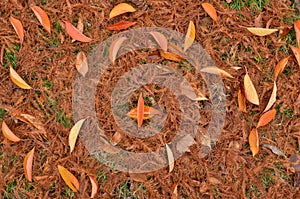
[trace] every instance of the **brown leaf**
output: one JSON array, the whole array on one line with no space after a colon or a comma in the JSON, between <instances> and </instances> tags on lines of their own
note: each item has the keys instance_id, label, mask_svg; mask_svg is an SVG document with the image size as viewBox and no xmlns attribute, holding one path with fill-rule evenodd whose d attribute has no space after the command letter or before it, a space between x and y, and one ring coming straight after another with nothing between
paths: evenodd
<instances>
[{"instance_id":1,"label":"brown leaf","mask_svg":"<svg viewBox=\"0 0 300 199\"><path fill-rule=\"evenodd\" d=\"M84 52L80 51L77 55L76 57L76 61L75 63L77 71L84 77L88 71L88 67L87 58Z\"/></svg>"},{"instance_id":2,"label":"brown leaf","mask_svg":"<svg viewBox=\"0 0 300 199\"><path fill-rule=\"evenodd\" d=\"M267 105L264 111L265 112L269 110L275 102L276 100L277 90L276 81L274 81L274 84L271 96Z\"/></svg>"},{"instance_id":3,"label":"brown leaf","mask_svg":"<svg viewBox=\"0 0 300 199\"><path fill-rule=\"evenodd\" d=\"M35 148L33 148L25 157L23 165L25 177L29 182L32 182L32 170L33 160L34 152Z\"/></svg>"},{"instance_id":4,"label":"brown leaf","mask_svg":"<svg viewBox=\"0 0 300 199\"><path fill-rule=\"evenodd\" d=\"M277 29L272 29L262 28L258 28L252 27L254 28L250 27L252 28L247 28L248 31L257 36L266 36L271 34L279 30Z\"/></svg>"},{"instance_id":5,"label":"brown leaf","mask_svg":"<svg viewBox=\"0 0 300 199\"><path fill-rule=\"evenodd\" d=\"M98 183L95 177L88 175L88 176L90 180L92 185L92 189L91 196L89 197L94 198L98 191L98 186L99 188Z\"/></svg>"},{"instance_id":6,"label":"brown leaf","mask_svg":"<svg viewBox=\"0 0 300 199\"><path fill-rule=\"evenodd\" d=\"M276 80L277 78L282 72L285 68L291 56L287 56L289 57L284 58L279 61L275 67L274 72L274 79Z\"/></svg>"},{"instance_id":7,"label":"brown leaf","mask_svg":"<svg viewBox=\"0 0 300 199\"><path fill-rule=\"evenodd\" d=\"M122 134L117 131L113 136L111 142L113 146L114 144L114 146L118 144L122 139Z\"/></svg>"},{"instance_id":8,"label":"brown leaf","mask_svg":"<svg viewBox=\"0 0 300 199\"><path fill-rule=\"evenodd\" d=\"M216 22L218 21L218 18L216 10L213 6L212 4L208 3L203 3L201 4L206 13Z\"/></svg>"},{"instance_id":9,"label":"brown leaf","mask_svg":"<svg viewBox=\"0 0 300 199\"><path fill-rule=\"evenodd\" d=\"M296 20L295 22L294 20L294 27L296 35L296 39L298 46L299 49L300 45L300 20Z\"/></svg>"},{"instance_id":10,"label":"brown leaf","mask_svg":"<svg viewBox=\"0 0 300 199\"><path fill-rule=\"evenodd\" d=\"M206 67L200 70L202 72L213 74L220 75L222 75L223 77L232 78L234 77L232 76L227 72L215 66L210 66Z\"/></svg>"},{"instance_id":11,"label":"brown leaf","mask_svg":"<svg viewBox=\"0 0 300 199\"><path fill-rule=\"evenodd\" d=\"M194 23L192 22L194 21L190 21L189 24L185 39L184 46L184 51L185 51L193 44L195 37L196 32Z\"/></svg>"},{"instance_id":12,"label":"brown leaf","mask_svg":"<svg viewBox=\"0 0 300 199\"><path fill-rule=\"evenodd\" d=\"M79 182L75 176L65 168L62 166L58 165L58 170L61 176L67 185L75 192L79 191L78 190L80 185Z\"/></svg>"},{"instance_id":13,"label":"brown leaf","mask_svg":"<svg viewBox=\"0 0 300 199\"><path fill-rule=\"evenodd\" d=\"M5 138L9 139L10 141L17 142L21 141L21 139L14 134L9 128L3 120L2 125L2 132Z\"/></svg>"},{"instance_id":14,"label":"brown leaf","mask_svg":"<svg viewBox=\"0 0 300 199\"><path fill-rule=\"evenodd\" d=\"M207 178L207 181L211 184L221 184L221 181L218 179L214 177L210 176Z\"/></svg>"},{"instance_id":15,"label":"brown leaf","mask_svg":"<svg viewBox=\"0 0 300 199\"><path fill-rule=\"evenodd\" d=\"M259 105L259 99L255 88L247 72L244 78L244 88L246 99L250 102L256 105Z\"/></svg>"},{"instance_id":16,"label":"brown leaf","mask_svg":"<svg viewBox=\"0 0 300 199\"><path fill-rule=\"evenodd\" d=\"M68 35L72 37L72 39L83 42L90 42L94 39L92 39L86 36L82 33L76 28L68 21L64 20L66 31Z\"/></svg>"},{"instance_id":17,"label":"brown leaf","mask_svg":"<svg viewBox=\"0 0 300 199\"><path fill-rule=\"evenodd\" d=\"M174 183L172 187L172 194L171 199L178 199L178 183Z\"/></svg>"},{"instance_id":18,"label":"brown leaf","mask_svg":"<svg viewBox=\"0 0 300 199\"><path fill-rule=\"evenodd\" d=\"M269 111L264 113L260 118L258 124L257 123L257 128L267 125L271 120L273 120L276 114L276 109L273 109Z\"/></svg>"},{"instance_id":19,"label":"brown leaf","mask_svg":"<svg viewBox=\"0 0 300 199\"><path fill-rule=\"evenodd\" d=\"M137 110L137 119L138 127L141 127L144 119L144 100L142 94L143 93L140 93L138 101Z\"/></svg>"},{"instance_id":20,"label":"brown leaf","mask_svg":"<svg viewBox=\"0 0 300 199\"><path fill-rule=\"evenodd\" d=\"M109 15L109 19L110 19L116 16L129 12L134 12L137 10L135 9L130 5L126 3L121 3L117 5L111 10L111 11Z\"/></svg>"},{"instance_id":21,"label":"brown leaf","mask_svg":"<svg viewBox=\"0 0 300 199\"><path fill-rule=\"evenodd\" d=\"M297 61L299 67L300 69L300 49L291 45L290 46L290 47L292 50Z\"/></svg>"},{"instance_id":22,"label":"brown leaf","mask_svg":"<svg viewBox=\"0 0 300 199\"><path fill-rule=\"evenodd\" d=\"M109 26L106 28L109 30L113 30L117 31L124 30L136 24L136 22L129 22L125 21L121 21L117 23Z\"/></svg>"},{"instance_id":23,"label":"brown leaf","mask_svg":"<svg viewBox=\"0 0 300 199\"><path fill-rule=\"evenodd\" d=\"M169 173L171 173L174 168L174 158L173 153L168 144L166 144L167 158L168 158L169 166Z\"/></svg>"},{"instance_id":24,"label":"brown leaf","mask_svg":"<svg viewBox=\"0 0 300 199\"><path fill-rule=\"evenodd\" d=\"M238 104L240 111L244 112L244 113L248 112L246 110L246 100L244 88L241 84L238 90Z\"/></svg>"},{"instance_id":25,"label":"brown leaf","mask_svg":"<svg viewBox=\"0 0 300 199\"><path fill-rule=\"evenodd\" d=\"M259 141L257 129L252 129L249 135L249 139L248 137L249 141L250 149L254 157L259 151Z\"/></svg>"},{"instance_id":26,"label":"brown leaf","mask_svg":"<svg viewBox=\"0 0 300 199\"><path fill-rule=\"evenodd\" d=\"M150 32L150 33L153 37L155 40L159 45L163 51L167 51L168 43L168 41L166 37L162 34L158 32L152 31L154 32Z\"/></svg>"},{"instance_id":27,"label":"brown leaf","mask_svg":"<svg viewBox=\"0 0 300 199\"><path fill-rule=\"evenodd\" d=\"M112 63L114 63L115 60L118 52L122 44L127 38L125 37L122 37L118 38L111 43L109 50L109 57Z\"/></svg>"},{"instance_id":28,"label":"brown leaf","mask_svg":"<svg viewBox=\"0 0 300 199\"><path fill-rule=\"evenodd\" d=\"M48 33L51 33L51 27L49 18L47 14L43 9L38 6L32 6L31 8L38 19L39 21Z\"/></svg>"},{"instance_id":29,"label":"brown leaf","mask_svg":"<svg viewBox=\"0 0 300 199\"><path fill-rule=\"evenodd\" d=\"M162 57L169 60L177 62L183 61L183 57L182 57L179 55L174 53L161 50L160 49L160 53L161 57Z\"/></svg>"},{"instance_id":30,"label":"brown leaf","mask_svg":"<svg viewBox=\"0 0 300 199\"><path fill-rule=\"evenodd\" d=\"M14 29L18 36L20 40L20 44L21 46L24 40L24 31L22 23L17 19L11 16L10 16L9 20L11 24L12 24Z\"/></svg>"}]
</instances>

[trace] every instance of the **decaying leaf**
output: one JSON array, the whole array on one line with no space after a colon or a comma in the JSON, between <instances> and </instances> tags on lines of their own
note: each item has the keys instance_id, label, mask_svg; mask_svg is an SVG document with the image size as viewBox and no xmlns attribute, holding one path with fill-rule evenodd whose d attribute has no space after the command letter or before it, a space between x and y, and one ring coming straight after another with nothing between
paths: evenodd
<instances>
[{"instance_id":1,"label":"decaying leaf","mask_svg":"<svg viewBox=\"0 0 300 199\"><path fill-rule=\"evenodd\" d=\"M187 32L185 39L184 46L184 51L185 51L193 44L195 37L196 32L194 23L192 22L194 21L190 21L189 24Z\"/></svg>"},{"instance_id":2,"label":"decaying leaf","mask_svg":"<svg viewBox=\"0 0 300 199\"><path fill-rule=\"evenodd\" d=\"M144 119L144 100L142 94L143 93L140 93L138 101L137 110L137 119L138 127L141 127Z\"/></svg>"},{"instance_id":3,"label":"decaying leaf","mask_svg":"<svg viewBox=\"0 0 300 199\"><path fill-rule=\"evenodd\" d=\"M111 141L112 145L114 145L114 146L118 144L121 140L122 138L122 134L121 133L117 131L115 134L114 132L114 134Z\"/></svg>"},{"instance_id":4,"label":"decaying leaf","mask_svg":"<svg viewBox=\"0 0 300 199\"><path fill-rule=\"evenodd\" d=\"M300 20L295 20L294 23L294 28L296 35L296 39L298 46L299 49L300 45Z\"/></svg>"},{"instance_id":5,"label":"decaying leaf","mask_svg":"<svg viewBox=\"0 0 300 199\"><path fill-rule=\"evenodd\" d=\"M154 108L148 106L144 106L144 117L143 115L144 120L152 118L153 116L158 114L159 115L162 113L158 110ZM132 118L135 119L137 119L137 107L135 108L133 108L127 115Z\"/></svg>"},{"instance_id":6,"label":"decaying leaf","mask_svg":"<svg viewBox=\"0 0 300 199\"><path fill-rule=\"evenodd\" d=\"M169 173L171 173L174 168L174 158L173 153L168 144L166 144L166 149L167 155L169 166Z\"/></svg>"},{"instance_id":7,"label":"decaying leaf","mask_svg":"<svg viewBox=\"0 0 300 199\"><path fill-rule=\"evenodd\" d=\"M27 84L17 73L11 66L10 68L10 77L13 82L19 87L23 89L32 89L32 87Z\"/></svg>"},{"instance_id":8,"label":"decaying leaf","mask_svg":"<svg viewBox=\"0 0 300 199\"><path fill-rule=\"evenodd\" d=\"M111 43L109 50L109 57L112 63L114 63L115 60L118 52L122 44L127 38L125 37L122 37L118 38Z\"/></svg>"},{"instance_id":9,"label":"decaying leaf","mask_svg":"<svg viewBox=\"0 0 300 199\"><path fill-rule=\"evenodd\" d=\"M252 81L249 76L247 72L244 78L244 88L246 99L250 102L256 105L259 105L259 99L255 88L252 82Z\"/></svg>"},{"instance_id":10,"label":"decaying leaf","mask_svg":"<svg viewBox=\"0 0 300 199\"><path fill-rule=\"evenodd\" d=\"M22 23L17 19L11 16L10 16L9 20L18 36L20 40L20 44L21 46L24 40L24 31Z\"/></svg>"},{"instance_id":11,"label":"decaying leaf","mask_svg":"<svg viewBox=\"0 0 300 199\"><path fill-rule=\"evenodd\" d=\"M246 100L244 88L241 84L238 90L238 104L240 111L244 112L245 113L247 112L246 107Z\"/></svg>"},{"instance_id":12,"label":"decaying leaf","mask_svg":"<svg viewBox=\"0 0 300 199\"><path fill-rule=\"evenodd\" d=\"M136 22L129 22L125 21L121 21L115 24L113 24L107 27L108 30L113 30L117 31L124 30L136 24Z\"/></svg>"},{"instance_id":13,"label":"decaying leaf","mask_svg":"<svg viewBox=\"0 0 300 199\"><path fill-rule=\"evenodd\" d=\"M208 66L210 67L206 67L200 70L202 72L211 74L222 75L224 77L232 78L234 77L230 75L230 74L223 70L217 67L213 66Z\"/></svg>"},{"instance_id":14,"label":"decaying leaf","mask_svg":"<svg viewBox=\"0 0 300 199\"><path fill-rule=\"evenodd\" d=\"M178 183L174 183L172 187L172 194L171 199L178 199Z\"/></svg>"},{"instance_id":15,"label":"decaying leaf","mask_svg":"<svg viewBox=\"0 0 300 199\"><path fill-rule=\"evenodd\" d=\"M271 96L267 105L264 111L265 112L269 110L275 102L276 100L277 90L276 81L274 81L274 84Z\"/></svg>"},{"instance_id":16,"label":"decaying leaf","mask_svg":"<svg viewBox=\"0 0 300 199\"><path fill-rule=\"evenodd\" d=\"M218 18L216 10L213 6L212 4L208 3L203 3L201 4L206 13L216 22L218 21Z\"/></svg>"},{"instance_id":17,"label":"decaying leaf","mask_svg":"<svg viewBox=\"0 0 300 199\"><path fill-rule=\"evenodd\" d=\"M298 48L291 45L290 44L290 48L291 48L296 59L299 67L300 69L300 50L298 46Z\"/></svg>"},{"instance_id":18,"label":"decaying leaf","mask_svg":"<svg viewBox=\"0 0 300 199\"><path fill-rule=\"evenodd\" d=\"M73 151L75 146L78 135L83 124L85 120L86 119L82 119L78 121L77 121L75 125L72 128L69 135L69 139L70 153Z\"/></svg>"},{"instance_id":19,"label":"decaying leaf","mask_svg":"<svg viewBox=\"0 0 300 199\"><path fill-rule=\"evenodd\" d=\"M38 6L32 6L31 8L41 24L45 29L48 33L51 33L51 27L49 18L47 14L43 9Z\"/></svg>"},{"instance_id":20,"label":"decaying leaf","mask_svg":"<svg viewBox=\"0 0 300 199\"><path fill-rule=\"evenodd\" d=\"M153 31L149 33L153 36L153 37L155 40L159 45L163 51L167 51L168 43L168 41L166 37L162 34L158 32Z\"/></svg>"},{"instance_id":21,"label":"decaying leaf","mask_svg":"<svg viewBox=\"0 0 300 199\"><path fill-rule=\"evenodd\" d=\"M279 30L277 29L273 29L261 28L257 28L253 27L255 28L247 28L248 32L249 31L253 34L259 36L264 36L269 35Z\"/></svg>"},{"instance_id":22,"label":"decaying leaf","mask_svg":"<svg viewBox=\"0 0 300 199\"><path fill-rule=\"evenodd\" d=\"M75 63L77 71L83 76L85 76L88 71L88 67L87 58L84 52L80 51L77 55L76 57L76 61Z\"/></svg>"},{"instance_id":23,"label":"decaying leaf","mask_svg":"<svg viewBox=\"0 0 300 199\"><path fill-rule=\"evenodd\" d=\"M2 132L5 138L6 138L11 141L16 142L18 142L22 140L14 134L9 128L5 122L3 120L2 125Z\"/></svg>"},{"instance_id":24,"label":"decaying leaf","mask_svg":"<svg viewBox=\"0 0 300 199\"><path fill-rule=\"evenodd\" d=\"M260 118L257 125L257 128L267 125L269 122L273 120L276 114L276 109L271 109L273 110L270 110L264 113Z\"/></svg>"},{"instance_id":25,"label":"decaying leaf","mask_svg":"<svg viewBox=\"0 0 300 199\"><path fill-rule=\"evenodd\" d=\"M61 176L65 182L69 187L70 188L75 192L77 192L79 188L80 185L78 179L70 172L65 168L62 166L58 165L58 170Z\"/></svg>"},{"instance_id":26,"label":"decaying leaf","mask_svg":"<svg viewBox=\"0 0 300 199\"><path fill-rule=\"evenodd\" d=\"M274 72L274 79L276 80L277 78L282 72L285 68L287 64L289 59L291 56L288 56L288 57L281 59L275 67Z\"/></svg>"},{"instance_id":27,"label":"decaying leaf","mask_svg":"<svg viewBox=\"0 0 300 199\"><path fill-rule=\"evenodd\" d=\"M34 152L35 148L33 148L25 157L23 165L24 169L25 178L30 182L32 182L32 168L33 162Z\"/></svg>"},{"instance_id":28,"label":"decaying leaf","mask_svg":"<svg viewBox=\"0 0 300 199\"><path fill-rule=\"evenodd\" d=\"M259 142L258 133L256 128L252 129L249 135L249 139L248 137L249 141L250 149L252 153L253 157L254 156L259 152Z\"/></svg>"},{"instance_id":29,"label":"decaying leaf","mask_svg":"<svg viewBox=\"0 0 300 199\"><path fill-rule=\"evenodd\" d=\"M92 188L91 196L89 197L94 198L98 191L98 183L95 177L88 175L89 178L91 182Z\"/></svg>"},{"instance_id":30,"label":"decaying leaf","mask_svg":"<svg viewBox=\"0 0 300 199\"><path fill-rule=\"evenodd\" d=\"M174 53L161 50L160 49L160 53L161 57L162 57L169 60L177 62L183 61L183 57L182 57L179 55Z\"/></svg>"},{"instance_id":31,"label":"decaying leaf","mask_svg":"<svg viewBox=\"0 0 300 199\"><path fill-rule=\"evenodd\" d=\"M109 15L109 19L110 19L116 16L129 12L134 12L137 10L130 5L126 3L121 3L117 5L116 5L111 11Z\"/></svg>"},{"instance_id":32,"label":"decaying leaf","mask_svg":"<svg viewBox=\"0 0 300 199\"><path fill-rule=\"evenodd\" d=\"M267 144L263 144L263 146L269 149L275 154L279 156L281 156L286 157L284 153L279 149L278 148L278 147Z\"/></svg>"},{"instance_id":33,"label":"decaying leaf","mask_svg":"<svg viewBox=\"0 0 300 199\"><path fill-rule=\"evenodd\" d=\"M68 21L64 20L66 31L69 36L71 36L72 39L75 40L82 42L90 42L94 39L92 39L86 36L82 33Z\"/></svg>"}]
</instances>

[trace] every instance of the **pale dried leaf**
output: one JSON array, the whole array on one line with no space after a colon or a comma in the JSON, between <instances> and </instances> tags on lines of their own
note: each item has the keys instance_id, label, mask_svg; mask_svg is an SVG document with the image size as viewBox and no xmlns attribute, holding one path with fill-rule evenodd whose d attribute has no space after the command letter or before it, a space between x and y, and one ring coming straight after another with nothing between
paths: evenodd
<instances>
[{"instance_id":1,"label":"pale dried leaf","mask_svg":"<svg viewBox=\"0 0 300 199\"><path fill-rule=\"evenodd\" d=\"M279 30L277 29L273 29L261 28L257 28L253 27L255 28L247 28L248 32L249 31L253 34L259 36L264 36L269 35Z\"/></svg>"},{"instance_id":2,"label":"pale dried leaf","mask_svg":"<svg viewBox=\"0 0 300 199\"><path fill-rule=\"evenodd\" d=\"M109 19L110 19L116 16L129 12L134 12L137 10L130 5L126 3L121 3L117 5L116 5L111 11L109 15Z\"/></svg>"},{"instance_id":3,"label":"pale dried leaf","mask_svg":"<svg viewBox=\"0 0 300 199\"><path fill-rule=\"evenodd\" d=\"M269 110L275 102L276 101L277 91L276 81L274 81L274 84L271 96L267 105L264 111L265 112Z\"/></svg>"},{"instance_id":4,"label":"pale dried leaf","mask_svg":"<svg viewBox=\"0 0 300 199\"><path fill-rule=\"evenodd\" d=\"M11 66L10 68L10 77L13 82L19 87L23 89L32 89L32 87L27 84L17 73Z\"/></svg>"},{"instance_id":5,"label":"pale dried leaf","mask_svg":"<svg viewBox=\"0 0 300 199\"><path fill-rule=\"evenodd\" d=\"M187 32L185 39L184 46L184 51L185 51L193 44L195 37L196 32L194 23L192 22L194 21L190 21L189 24Z\"/></svg>"},{"instance_id":6,"label":"pale dried leaf","mask_svg":"<svg viewBox=\"0 0 300 199\"><path fill-rule=\"evenodd\" d=\"M70 153L73 151L75 146L78 135L83 124L85 120L86 119L82 119L78 121L77 121L75 125L72 128L69 135L69 139Z\"/></svg>"},{"instance_id":7,"label":"pale dried leaf","mask_svg":"<svg viewBox=\"0 0 300 199\"><path fill-rule=\"evenodd\" d=\"M256 105L259 105L259 99L255 88L252 82L252 81L249 76L247 72L244 78L244 88L246 99L250 102Z\"/></svg>"},{"instance_id":8,"label":"pale dried leaf","mask_svg":"<svg viewBox=\"0 0 300 199\"><path fill-rule=\"evenodd\" d=\"M121 37L119 38L118 38L111 43L109 50L109 57L112 63L114 63L118 52L122 44L127 38L125 37Z\"/></svg>"},{"instance_id":9,"label":"pale dried leaf","mask_svg":"<svg viewBox=\"0 0 300 199\"><path fill-rule=\"evenodd\" d=\"M77 55L76 57L76 61L75 63L77 71L84 77L88 71L88 67L87 58L84 52L80 51Z\"/></svg>"},{"instance_id":10,"label":"pale dried leaf","mask_svg":"<svg viewBox=\"0 0 300 199\"><path fill-rule=\"evenodd\" d=\"M284 153L279 149L278 148L277 146L273 146L268 144L263 144L263 146L269 149L275 154L279 156L281 156L286 157Z\"/></svg>"},{"instance_id":11,"label":"pale dried leaf","mask_svg":"<svg viewBox=\"0 0 300 199\"><path fill-rule=\"evenodd\" d=\"M173 153L168 144L166 144L166 149L167 155L169 166L169 173L171 173L174 168L174 158Z\"/></svg>"},{"instance_id":12,"label":"pale dried leaf","mask_svg":"<svg viewBox=\"0 0 300 199\"><path fill-rule=\"evenodd\" d=\"M168 43L168 41L166 37L162 34L158 32L153 31L149 33L153 36L153 37L157 43L158 43L162 50L167 51Z\"/></svg>"},{"instance_id":13,"label":"pale dried leaf","mask_svg":"<svg viewBox=\"0 0 300 199\"><path fill-rule=\"evenodd\" d=\"M94 198L98 191L98 186L99 188L98 183L95 177L88 175L91 182L92 186L91 198Z\"/></svg>"},{"instance_id":14,"label":"pale dried leaf","mask_svg":"<svg viewBox=\"0 0 300 199\"><path fill-rule=\"evenodd\" d=\"M234 77L227 72L217 67L213 66L209 66L207 67L206 67L200 70L200 72L208 73L211 74L222 75L224 77L232 78Z\"/></svg>"}]
</instances>

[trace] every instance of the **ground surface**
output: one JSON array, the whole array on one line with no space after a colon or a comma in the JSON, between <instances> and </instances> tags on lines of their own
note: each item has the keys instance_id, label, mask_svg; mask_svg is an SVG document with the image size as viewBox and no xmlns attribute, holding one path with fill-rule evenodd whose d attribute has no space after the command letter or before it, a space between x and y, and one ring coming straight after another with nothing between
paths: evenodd
<instances>
[{"instance_id":1,"label":"ground surface","mask_svg":"<svg viewBox=\"0 0 300 199\"><path fill-rule=\"evenodd\" d=\"M294 58L290 60L287 67L277 81L277 100L274 106L277 110L276 118L268 125L259 130L260 143L274 145L281 149L287 157L280 157L261 146L259 154L253 157L249 148L248 139L249 132L256 124L270 96L273 84L272 76L274 67L278 61L292 53L288 45L296 45L294 29L279 42L277 33L266 37L257 37L248 32L245 27L261 26L265 27L268 21L270 27L292 27L293 21L300 18L299 13L292 1L238 0L210 1L218 11L219 23L214 23L201 6L201 1L195 0L177 1L151 0L143 1L133 0L127 2L137 7L137 12L120 16L109 21L108 16L111 9L122 1L70 0L63 1L47 0L36 1L49 15L52 25L52 32L49 36L39 24L30 8L34 1L5 0L0 2L1 46L5 45L3 64L0 68L0 120L4 120L9 126L24 141L17 143L5 142L0 145L0 198L89 198L91 186L86 174L96 175L99 185L99 192L96 198L171 198L173 184L178 183L178 198L300 198L300 192L296 176L289 167L289 156L299 153L299 131L300 115L299 106L293 105L299 94L300 77L299 68ZM135 27L160 27L169 28L185 34L190 20L194 21L197 33L196 40L201 43L217 65L234 76L234 80L223 79L227 96L226 122L221 136L211 152L203 159L198 158L200 143L195 144L180 158L176 161L174 170L170 173L166 167L160 170L142 175L132 175L112 170L89 155L82 143L78 140L74 151L70 156L68 144L68 136L70 129L74 124L72 113L72 88L77 72L75 66L75 56L80 51L88 52L97 44L117 32L106 30L107 26L122 20L137 21ZM99 82L96 104L97 115L109 138L117 129L110 111L110 97L113 85L121 75L138 63L152 63L147 51L132 53L121 58L104 76ZM171 140L176 129L176 118L179 110L171 93L163 89L159 89L152 84L141 89L144 95L156 99L149 102L161 104L171 111L169 118L160 136L165 144ZM237 91L245 73L246 66L260 97L261 105L257 106L248 103L248 114L241 113L237 105ZM71 38L65 33L62 20L67 19L75 25L81 15L85 24L84 34L95 39L92 43L71 42ZM123 132L120 147L133 151L150 151L159 146L154 138L143 141L131 138ZM35 128L14 118L11 113L14 109L33 115L45 125L47 138L39 134ZM62 165L70 170L79 180L81 185L78 193L74 193L66 185L57 171L57 165ZM23 158L33 146L36 150L32 175L41 177L30 183L25 180L23 169ZM9 78L9 66L13 67L28 83L39 90L21 90ZM22 47L8 19L11 14L22 21L25 31L25 39ZM182 73L191 84L202 90L193 76L193 70L170 61L165 61L161 58L156 63L168 62ZM138 92L132 96L131 106L136 106ZM234 71L233 66L243 68ZM5 140L1 134L0 140Z\"/></svg>"}]
</instances>

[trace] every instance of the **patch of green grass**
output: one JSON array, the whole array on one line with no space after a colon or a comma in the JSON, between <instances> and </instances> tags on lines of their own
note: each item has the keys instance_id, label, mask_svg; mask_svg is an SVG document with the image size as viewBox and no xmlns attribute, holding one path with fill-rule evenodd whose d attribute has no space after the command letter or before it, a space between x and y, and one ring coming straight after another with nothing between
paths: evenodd
<instances>
[{"instance_id":1,"label":"patch of green grass","mask_svg":"<svg viewBox=\"0 0 300 199\"><path fill-rule=\"evenodd\" d=\"M188 70L188 71L192 72L193 71L193 67L186 61L182 61L178 63L177 68L182 72L184 72Z\"/></svg>"},{"instance_id":2,"label":"patch of green grass","mask_svg":"<svg viewBox=\"0 0 300 199\"><path fill-rule=\"evenodd\" d=\"M275 173L274 169L264 169L261 174L260 176L261 180L261 182L266 191L268 191L268 190L270 186L275 184L275 179L274 181L273 177L275 174Z\"/></svg>"},{"instance_id":3,"label":"patch of green grass","mask_svg":"<svg viewBox=\"0 0 300 199\"><path fill-rule=\"evenodd\" d=\"M260 54L259 52L258 55L252 58L258 63L264 63L264 59L263 58Z\"/></svg>"},{"instance_id":4,"label":"patch of green grass","mask_svg":"<svg viewBox=\"0 0 300 199\"><path fill-rule=\"evenodd\" d=\"M231 9L240 10L244 7L245 7L256 10L261 11L263 10L263 7L269 5L269 1L267 0L234 0L230 3L226 3L225 5Z\"/></svg>"},{"instance_id":5,"label":"patch of green grass","mask_svg":"<svg viewBox=\"0 0 300 199\"><path fill-rule=\"evenodd\" d=\"M48 78L42 78L43 82L44 82L43 86L51 90L53 86L53 82L52 81L47 79Z\"/></svg>"},{"instance_id":6,"label":"patch of green grass","mask_svg":"<svg viewBox=\"0 0 300 199\"><path fill-rule=\"evenodd\" d=\"M25 179L25 175L23 179L24 181L24 185L25 183L24 189L29 192L31 192L34 188L34 187L33 183L30 182Z\"/></svg>"},{"instance_id":7,"label":"patch of green grass","mask_svg":"<svg viewBox=\"0 0 300 199\"><path fill-rule=\"evenodd\" d=\"M218 197L220 192L220 190L214 186L211 186L211 189L215 197Z\"/></svg>"},{"instance_id":8,"label":"patch of green grass","mask_svg":"<svg viewBox=\"0 0 300 199\"><path fill-rule=\"evenodd\" d=\"M7 112L5 109L1 108L0 109L0 121L2 121L5 116Z\"/></svg>"},{"instance_id":9,"label":"patch of green grass","mask_svg":"<svg viewBox=\"0 0 300 199\"><path fill-rule=\"evenodd\" d=\"M3 198L6 199L12 199L16 198L14 196L14 190L17 185L17 183L14 179L14 181L10 182L5 185L5 193L3 194Z\"/></svg>"},{"instance_id":10,"label":"patch of green grass","mask_svg":"<svg viewBox=\"0 0 300 199\"><path fill-rule=\"evenodd\" d=\"M141 62L141 64L146 64L147 62L147 61L143 59L139 62Z\"/></svg>"},{"instance_id":11,"label":"patch of green grass","mask_svg":"<svg viewBox=\"0 0 300 199\"><path fill-rule=\"evenodd\" d=\"M291 73L292 71L291 66L287 65L283 72L282 73L286 75L292 74Z\"/></svg>"},{"instance_id":12,"label":"patch of green grass","mask_svg":"<svg viewBox=\"0 0 300 199\"><path fill-rule=\"evenodd\" d=\"M53 24L55 28L56 28L58 33L62 32L62 28L59 22L55 21Z\"/></svg>"},{"instance_id":13,"label":"patch of green grass","mask_svg":"<svg viewBox=\"0 0 300 199\"><path fill-rule=\"evenodd\" d=\"M257 186L253 183L252 185L246 187L246 197L249 199L254 198L252 197L256 198L259 198L261 194L260 193Z\"/></svg>"},{"instance_id":14,"label":"patch of green grass","mask_svg":"<svg viewBox=\"0 0 300 199\"><path fill-rule=\"evenodd\" d=\"M283 114L286 118L290 119L293 118L294 114L294 113L293 109L285 109L283 110Z\"/></svg>"},{"instance_id":15,"label":"patch of green grass","mask_svg":"<svg viewBox=\"0 0 300 199\"><path fill-rule=\"evenodd\" d=\"M6 63L4 63L5 67L8 68L10 66L12 66L15 70L17 63L17 58L16 54L10 51L5 51L4 58L5 61L6 59ZM9 63L10 65L8 65Z\"/></svg>"},{"instance_id":16,"label":"patch of green grass","mask_svg":"<svg viewBox=\"0 0 300 199\"><path fill-rule=\"evenodd\" d=\"M118 198L126 198L137 199L139 198L136 194L137 191L142 190L144 192L146 192L146 188L144 184L143 183L139 183L137 189L133 191L130 188L131 184L127 181L125 181L122 185L114 190L115 194L118 194Z\"/></svg>"},{"instance_id":17,"label":"patch of green grass","mask_svg":"<svg viewBox=\"0 0 300 199\"><path fill-rule=\"evenodd\" d=\"M283 20L285 24L293 24L295 20L299 20L300 19L300 15L298 15L298 14L294 12L294 13L287 15L283 17Z\"/></svg>"},{"instance_id":18,"label":"patch of green grass","mask_svg":"<svg viewBox=\"0 0 300 199\"><path fill-rule=\"evenodd\" d=\"M73 189L72 191L69 187L65 187L67 188L62 192L62 195L64 195L70 199L71 199L75 196L74 195Z\"/></svg>"},{"instance_id":19,"label":"patch of green grass","mask_svg":"<svg viewBox=\"0 0 300 199\"><path fill-rule=\"evenodd\" d=\"M97 177L96 178L99 184L102 183L107 180L107 177L105 172L101 170L97 172Z\"/></svg>"},{"instance_id":20,"label":"patch of green grass","mask_svg":"<svg viewBox=\"0 0 300 199\"><path fill-rule=\"evenodd\" d=\"M71 123L70 118L69 120L66 116L66 114L63 110L59 110L57 113L56 117L56 121L62 124L65 128L69 128L71 125Z\"/></svg>"},{"instance_id":21,"label":"patch of green grass","mask_svg":"<svg viewBox=\"0 0 300 199\"><path fill-rule=\"evenodd\" d=\"M144 98L144 102L146 106L152 106L153 101L154 103L154 98L150 96L145 96Z\"/></svg>"}]
</instances>

